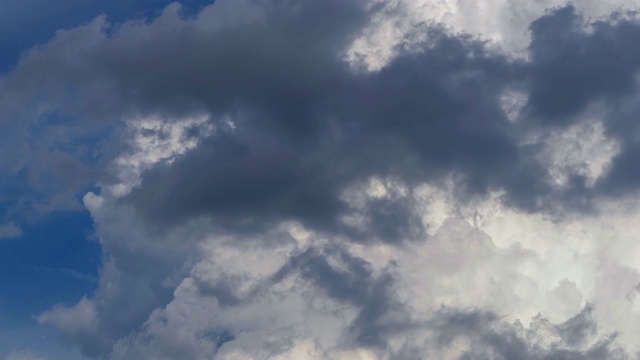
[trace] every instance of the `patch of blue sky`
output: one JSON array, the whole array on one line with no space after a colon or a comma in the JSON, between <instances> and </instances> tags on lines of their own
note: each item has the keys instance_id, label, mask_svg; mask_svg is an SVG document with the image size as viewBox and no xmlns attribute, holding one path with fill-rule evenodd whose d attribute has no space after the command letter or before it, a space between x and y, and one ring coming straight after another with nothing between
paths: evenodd
<instances>
[{"instance_id":1,"label":"patch of blue sky","mask_svg":"<svg viewBox=\"0 0 640 360\"><path fill-rule=\"evenodd\" d=\"M33 224L19 223L24 233L19 238L0 240L0 317L2 326L18 326L35 322L32 318L56 304L73 305L85 294L91 294L96 287L101 258L101 251L98 241L94 238L92 219L87 211L60 211L47 214Z\"/></svg>"}]
</instances>

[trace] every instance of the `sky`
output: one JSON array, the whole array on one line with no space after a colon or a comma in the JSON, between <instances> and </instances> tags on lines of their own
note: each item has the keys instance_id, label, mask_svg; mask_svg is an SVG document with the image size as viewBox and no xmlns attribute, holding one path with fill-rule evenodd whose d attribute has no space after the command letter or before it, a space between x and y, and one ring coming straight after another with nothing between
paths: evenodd
<instances>
[{"instance_id":1,"label":"sky","mask_svg":"<svg viewBox=\"0 0 640 360\"><path fill-rule=\"evenodd\" d=\"M559 0L292 0L86 1L0 0L0 333L0 360L60 359L371 360L458 359L640 359L640 241L636 225L640 216L640 47L640 3L626 0L584 0L572 3Z\"/></svg>"}]
</instances>

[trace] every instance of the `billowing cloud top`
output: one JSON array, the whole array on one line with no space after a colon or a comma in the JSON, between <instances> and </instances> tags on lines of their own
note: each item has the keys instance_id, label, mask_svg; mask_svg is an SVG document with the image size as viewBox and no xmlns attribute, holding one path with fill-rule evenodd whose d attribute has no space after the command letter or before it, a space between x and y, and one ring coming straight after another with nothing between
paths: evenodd
<instances>
[{"instance_id":1,"label":"billowing cloud top","mask_svg":"<svg viewBox=\"0 0 640 360\"><path fill-rule=\"evenodd\" d=\"M42 137L38 146L22 146L23 157L6 158L7 170L26 171L50 207L64 207L68 198L94 182L101 190L84 194L84 207L91 213L104 255L98 289L70 307L58 305L36 317L41 324L51 326L89 358L128 359L628 359L640 357L640 246L633 226L640 213L638 193L640 174L635 163L640 154L639 116L640 20L625 1L586 1L575 6L557 2L493 1L219 0L187 18L174 3L154 20L112 24L102 16L80 27L59 31L54 38L24 54L16 68L0 79L0 115L15 134L4 146L11 147Z\"/></svg>"}]
</instances>

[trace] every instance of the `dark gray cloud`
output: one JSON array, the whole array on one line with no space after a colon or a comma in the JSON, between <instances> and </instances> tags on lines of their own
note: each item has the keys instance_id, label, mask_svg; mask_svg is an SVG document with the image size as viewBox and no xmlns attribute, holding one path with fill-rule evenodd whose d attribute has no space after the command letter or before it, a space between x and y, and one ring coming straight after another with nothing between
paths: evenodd
<instances>
[{"instance_id":1,"label":"dark gray cloud","mask_svg":"<svg viewBox=\"0 0 640 360\"><path fill-rule=\"evenodd\" d=\"M392 272L374 274L371 265L364 260L349 253L343 248L336 246L328 246L322 249L310 248L299 254L292 256L288 263L274 275L273 281L280 281L288 276L298 274L303 279L311 283L314 287L323 292L330 298L352 306L358 309L358 314L349 327L349 334L345 334L356 344L376 347L380 346L385 347L387 342L386 335L406 326L405 322L407 315L401 305L393 296L393 288L394 282ZM332 260L343 265L339 267L329 262Z\"/></svg>"},{"instance_id":2,"label":"dark gray cloud","mask_svg":"<svg viewBox=\"0 0 640 360\"><path fill-rule=\"evenodd\" d=\"M596 195L603 194L619 196L637 190L638 175L632 163L637 154L637 123L634 119L639 115L636 103L638 88L638 72L640 68L640 51L630 44L640 38L640 27L634 13L621 11L613 14L609 19L586 24L586 20L572 5L557 10L535 21L530 28L532 39L529 50L532 58L530 66L530 97L527 108L533 120L549 126L563 126L580 121L586 113L604 108L604 124L608 134L622 143L622 150L615 158L608 174L602 178L594 190L584 189L583 179L574 176L572 185L563 198L569 201L586 200Z\"/></svg>"},{"instance_id":3,"label":"dark gray cloud","mask_svg":"<svg viewBox=\"0 0 640 360\"><path fill-rule=\"evenodd\" d=\"M430 38L427 48L416 53L401 53L378 73L352 72L336 53L353 34L348 31L332 32L334 22L331 17L299 41L288 38L299 29L286 27L286 33L271 32L274 25L256 30L230 29L221 40L207 39L218 51L207 56L212 68L233 79L168 60L167 67L192 69L170 86L148 86L149 81L139 82L143 89L173 89L177 86L180 96L167 94L153 98L167 99L190 98L216 114L231 114L238 122L238 132L216 139L171 167L147 174L144 185L130 199L144 211L164 220L189 216L242 213L246 220L296 218L326 230L339 228L334 218L349 211L338 195L348 185L374 174L396 175L413 182L436 181L453 173L461 176L459 186L464 196L481 195L492 190L506 190L505 200L516 207L536 211L559 207L587 210L592 198L636 182L626 159L634 157L635 140L629 138L629 124L622 133L617 106L635 93L639 55L632 44L640 38L640 25L621 16L591 24L591 30L585 29L585 20L572 5L552 12L531 24L530 62L512 60L486 49L483 44L465 37L452 37L435 28L424 28ZM623 151L614 161L613 168L594 189L587 188L583 175L571 174L569 186L558 190L549 183L548 172L535 156L539 150L536 144L521 146L521 138L540 126L567 125L583 118L588 107L600 104L612 114L605 119L606 132L623 143ZM521 88L530 93L523 123L509 123L499 101L501 93L510 88ZM325 3L321 7L336 8L350 22L357 23L364 14L343 3ZM259 42L276 44L267 50L255 44L250 31L273 35ZM390 240L404 231L385 226L376 236ZM259 48L271 62L249 60L262 57L246 53ZM306 11L318 11L314 5L304 4L297 15L305 17ZM243 52L224 51L228 41ZM193 79L208 85L191 86ZM307 25L284 21L287 26Z\"/></svg>"},{"instance_id":4,"label":"dark gray cloud","mask_svg":"<svg viewBox=\"0 0 640 360\"><path fill-rule=\"evenodd\" d=\"M640 66L640 51L628 45L640 36L640 29L637 22L626 20L623 13L613 15L611 19L588 24L592 29L586 29L586 21L572 5L555 11L533 22L530 27L532 38L530 46L531 64L530 74L531 80L530 100L528 106L533 116L547 124L563 124L576 120L575 116L580 115L585 108L597 100L602 100L614 106L626 96L632 94L637 88L636 74Z\"/></svg>"},{"instance_id":5,"label":"dark gray cloud","mask_svg":"<svg viewBox=\"0 0 640 360\"><path fill-rule=\"evenodd\" d=\"M530 61L511 59L466 36L452 36L437 27L424 26L418 30L429 35L421 51L399 51L394 60L377 72L353 71L343 59L344 51L377 9L368 9L361 1L256 3L256 21L229 21L213 32L194 20L183 20L171 9L150 25L129 24L113 26L106 35L97 23L82 31L62 33L44 48L28 55L7 82L30 94L40 77L47 80L38 92L56 92L67 110L91 119L105 119L136 114L162 113L166 115L209 111L215 120L228 115L234 119L236 131L217 136L170 167L156 169L145 176L144 185L129 198L148 218L166 223L206 215L227 226L249 228L278 219L300 218L316 229L332 231L340 227L335 220L350 210L339 197L344 188L373 174L399 176L415 184L456 174L462 198L504 189L507 203L533 212L558 207L587 209L592 198L626 187L633 189L634 177L624 159L633 157L634 143L626 119L637 113L620 114L619 105L635 93L635 74L640 63L640 56L633 45L640 36L640 25L620 14L585 27L586 21L573 6L557 9L531 24ZM576 123L588 108L600 104L611 113L605 124L608 134L623 142L623 149L610 172L594 190L586 187L579 173L572 176L571 186L556 190L549 182L548 172L536 157L539 150L536 144L522 145L522 137L543 127ZM513 87L530 95L521 123L508 121L499 97ZM407 224L399 224L395 230L389 225L367 237L393 241ZM29 82L16 85L20 76L36 67L41 70L29 75ZM62 85L73 91L58 91Z\"/></svg>"},{"instance_id":6,"label":"dark gray cloud","mask_svg":"<svg viewBox=\"0 0 640 360\"><path fill-rule=\"evenodd\" d=\"M267 220L300 218L313 227L327 230L341 228L335 219L351 210L339 197L347 186L373 175L396 175L416 183L426 180L437 180L452 172L463 174L465 189L475 194L502 187L517 187L521 178L541 182L540 176L521 175L520 152L498 101L499 94L514 76L513 65L502 58L486 52L480 44L462 39L450 38L433 29L434 46L424 52L401 57L377 74L350 72L346 64L334 54L312 60L319 63L309 67L306 54L313 53L316 40L299 45L304 56L276 51L277 61L263 70L263 62L247 62L247 56L239 63L250 68L238 70L233 63L223 71L240 74L236 80L240 84L248 83L247 89L220 89L221 93L232 98L220 102L224 106L241 103L245 109L232 111L238 131L215 137L170 167L156 169L146 175L142 186L129 197L143 212L163 221L180 219L185 216L211 215L227 226L237 220L244 226ZM399 234L416 230L404 230L408 225L388 219L395 211L384 211L385 204L372 204L371 214L380 231L370 236L396 242ZM274 76L286 79L272 81L253 74L268 70ZM220 85L216 78L203 73L200 79L208 79L211 89ZM215 113L229 113L230 109L219 109L216 101L207 105ZM253 44L243 43L240 48L251 48Z\"/></svg>"},{"instance_id":7,"label":"dark gray cloud","mask_svg":"<svg viewBox=\"0 0 640 360\"><path fill-rule=\"evenodd\" d=\"M431 34L429 48L418 53L401 54L378 73L351 72L333 50L342 48L349 32L333 32L321 25L302 41L295 41L295 50L279 48L278 43L292 44L287 34L299 32L291 28L259 42L276 44L268 49L255 45L251 30L268 35L271 29L248 30L244 28L228 30L221 39L203 39L218 51L206 55L212 68L202 71L167 60L166 68L190 68L190 73L176 78L172 86L153 86L164 91L179 91L182 97L191 97L216 114L232 114L238 121L239 132L216 138L169 168L159 169L147 175L143 186L130 198L142 211L165 221L186 216L211 215L225 225L233 223L228 216L239 212L243 226L267 219L298 218L324 230L339 228L334 218L349 211L339 198L341 189L372 174L397 175L417 182L440 179L451 173L461 174L463 193L471 195L505 189L509 203L528 210L541 210L564 203L568 207L585 208L600 189L587 189L581 176L575 175L567 189L553 189L541 164L535 158L536 149L519 146L519 137L533 123L514 125L507 120L499 102L500 93L511 86L528 88L531 94L526 109L531 120L545 124L575 122L587 105L600 100L616 105L619 97L633 92L635 68L640 64L633 50L625 51L640 34L637 22L596 23L592 34L581 27L582 18L572 6L555 11L532 24L531 62L513 61L485 49L483 45L470 39L450 37L435 29L423 29ZM385 225L376 235L387 240L397 239L405 224L397 223L398 230ZM627 155L622 153L605 184L627 177L615 168ZM261 57L247 53L259 48L271 62L250 61ZM301 5L301 14L318 9ZM177 95L161 94L159 98L178 99ZM323 4L343 10L344 4ZM230 54L225 49L229 41L234 45ZM193 87L192 80L208 84ZM148 90L148 80L138 84ZM136 51L149 54L144 48Z\"/></svg>"}]
</instances>

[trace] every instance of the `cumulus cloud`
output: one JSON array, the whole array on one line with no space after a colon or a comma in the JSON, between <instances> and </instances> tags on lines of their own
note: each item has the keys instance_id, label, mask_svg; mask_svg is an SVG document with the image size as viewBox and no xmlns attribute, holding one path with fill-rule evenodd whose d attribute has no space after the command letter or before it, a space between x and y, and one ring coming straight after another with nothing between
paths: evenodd
<instances>
[{"instance_id":1,"label":"cumulus cloud","mask_svg":"<svg viewBox=\"0 0 640 360\"><path fill-rule=\"evenodd\" d=\"M633 229L620 213L608 218L586 219L560 225L551 221L487 204L474 208L470 215L481 211L483 221L474 227L468 218L450 217L442 223L431 241L406 246L361 244L337 245L328 238L306 234L311 238L298 238L300 230L285 225L280 231L289 230L291 237L276 244L262 237L240 241L212 236L201 245L202 258L181 282L168 305L155 310L141 328L116 343L112 356L119 359L142 358L173 358L260 359L264 358L397 359L519 358L526 359L571 358L625 358L638 351L635 341L638 330L628 316L638 316L634 297L640 277L635 264L620 261L620 247L636 255L639 249L621 235ZM616 244L601 236L607 227L615 229Z\"/></svg>"},{"instance_id":2,"label":"cumulus cloud","mask_svg":"<svg viewBox=\"0 0 640 360\"><path fill-rule=\"evenodd\" d=\"M217 1L190 18L181 17L178 5L168 6L156 20L110 24L103 17L83 26L59 32L51 41L25 54L17 68L0 83L12 100L0 100L1 112L37 123L43 114L53 111L83 121L74 125L83 136L93 128L109 129L102 151L105 158L93 176L102 191L84 195L83 203L92 215L105 256L98 289L71 307L57 306L38 316L39 322L56 328L89 357L120 359L449 359L482 358L517 359L627 358L636 356L640 303L640 251L632 223L639 213L635 161L639 146L637 115L640 25L631 12L610 13L623 3L586 2L579 7L549 1L528 4L512 1L229 1ZM16 105L34 109L18 114Z\"/></svg>"}]
</instances>

